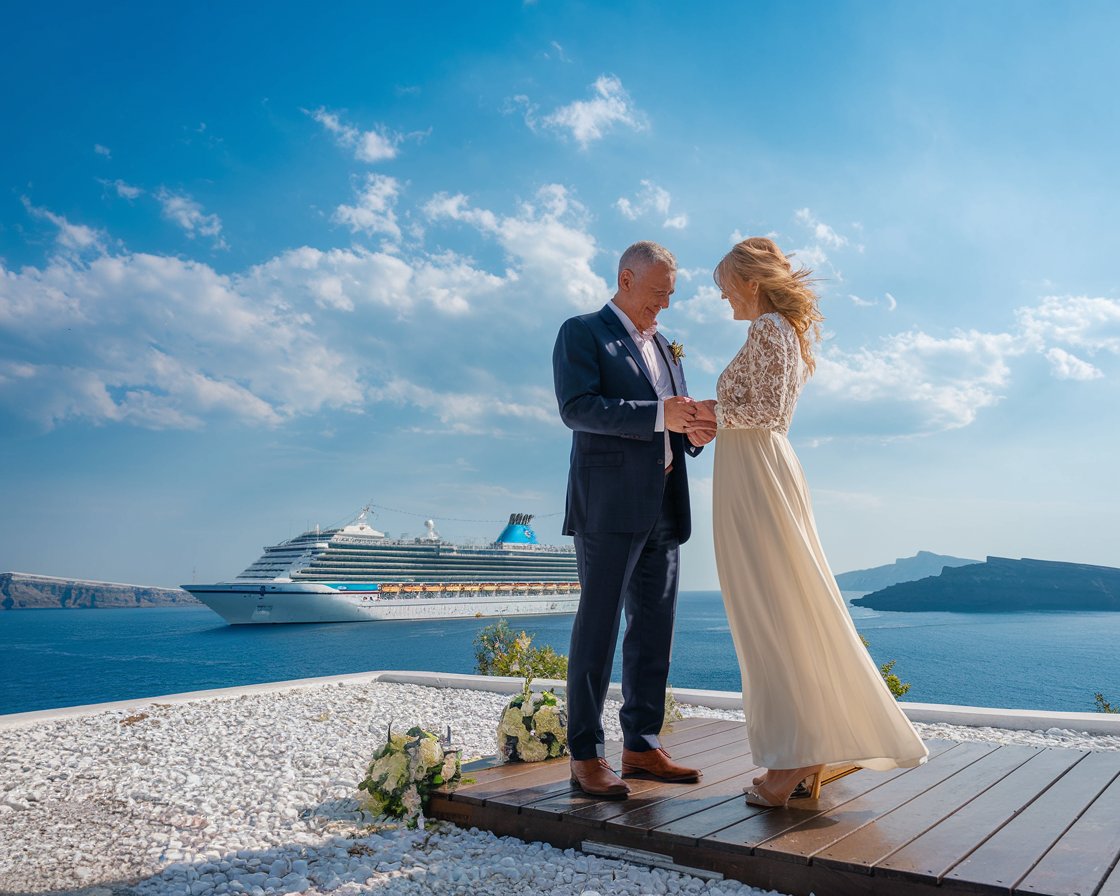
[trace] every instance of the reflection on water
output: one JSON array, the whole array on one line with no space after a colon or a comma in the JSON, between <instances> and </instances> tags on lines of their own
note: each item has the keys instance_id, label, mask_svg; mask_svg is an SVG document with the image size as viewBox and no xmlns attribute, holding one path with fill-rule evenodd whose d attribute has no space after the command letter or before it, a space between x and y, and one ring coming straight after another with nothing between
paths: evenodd
<instances>
[{"instance_id":1,"label":"reflection on water","mask_svg":"<svg viewBox=\"0 0 1120 896\"><path fill-rule=\"evenodd\" d=\"M132 698L253 683L385 669L420 669L445 672L472 672L474 664L473 638L489 619L383 623L227 626L206 608L149 608L145 609L0 611L0 713ZM1120 640L1120 613L1046 613L1012 614L897 613L852 606L852 616L878 663L897 659L896 673L912 685L908 701L1091 711L1094 692L1120 700L1120 669L1113 646ZM740 687L739 672L719 592L685 592L679 603L670 682L675 686L735 691ZM572 616L543 616L512 619L513 628L534 633L536 643L567 653ZM621 657L617 656L613 678L619 679Z\"/></svg>"}]
</instances>

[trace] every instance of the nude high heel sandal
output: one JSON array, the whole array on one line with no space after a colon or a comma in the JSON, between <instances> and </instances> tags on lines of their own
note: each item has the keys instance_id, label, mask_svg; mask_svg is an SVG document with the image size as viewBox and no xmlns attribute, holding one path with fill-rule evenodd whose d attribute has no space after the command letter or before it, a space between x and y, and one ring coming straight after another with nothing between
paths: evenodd
<instances>
[{"instance_id":1,"label":"nude high heel sandal","mask_svg":"<svg viewBox=\"0 0 1120 896\"><path fill-rule=\"evenodd\" d=\"M824 765L795 769L792 778L794 785L782 796L766 787L765 777L754 779L754 786L743 788L747 804L765 807L785 807L798 789L805 782L810 799L818 799L823 781Z\"/></svg>"}]
</instances>

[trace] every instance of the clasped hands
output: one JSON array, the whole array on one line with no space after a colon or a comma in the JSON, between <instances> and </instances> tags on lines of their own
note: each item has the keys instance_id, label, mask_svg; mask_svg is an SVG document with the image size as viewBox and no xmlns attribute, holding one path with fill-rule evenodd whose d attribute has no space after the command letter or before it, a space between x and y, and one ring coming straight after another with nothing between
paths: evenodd
<instances>
[{"instance_id":1,"label":"clasped hands","mask_svg":"<svg viewBox=\"0 0 1120 896\"><path fill-rule=\"evenodd\" d=\"M667 430L686 434L690 442L697 447L703 446L713 440L716 434L715 400L698 401L686 396L676 396L664 400L664 422Z\"/></svg>"}]
</instances>

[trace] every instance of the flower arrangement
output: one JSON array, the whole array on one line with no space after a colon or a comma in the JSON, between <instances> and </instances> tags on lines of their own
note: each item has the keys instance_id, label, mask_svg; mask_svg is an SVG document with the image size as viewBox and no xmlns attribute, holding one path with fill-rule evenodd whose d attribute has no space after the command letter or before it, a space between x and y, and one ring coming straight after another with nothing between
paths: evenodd
<instances>
[{"instance_id":1,"label":"flower arrangement","mask_svg":"<svg viewBox=\"0 0 1120 896\"><path fill-rule=\"evenodd\" d=\"M532 693L528 680L524 690L510 700L503 712L497 731L498 752L503 761L520 761L533 762L561 756L567 754L566 717L564 706L554 692L547 690L541 693Z\"/></svg>"},{"instance_id":2,"label":"flower arrangement","mask_svg":"<svg viewBox=\"0 0 1120 896\"><path fill-rule=\"evenodd\" d=\"M374 813L405 819L409 827L424 825L423 811L432 790L441 786L458 783L461 779L461 750L451 747L451 733L449 728L445 739L419 727L412 727L406 733L394 735L390 726L385 744L376 751L359 788L369 793L366 807Z\"/></svg>"},{"instance_id":3,"label":"flower arrangement","mask_svg":"<svg viewBox=\"0 0 1120 896\"><path fill-rule=\"evenodd\" d=\"M674 363L679 365L681 361L685 356L684 345L674 340L669 346Z\"/></svg>"}]
</instances>

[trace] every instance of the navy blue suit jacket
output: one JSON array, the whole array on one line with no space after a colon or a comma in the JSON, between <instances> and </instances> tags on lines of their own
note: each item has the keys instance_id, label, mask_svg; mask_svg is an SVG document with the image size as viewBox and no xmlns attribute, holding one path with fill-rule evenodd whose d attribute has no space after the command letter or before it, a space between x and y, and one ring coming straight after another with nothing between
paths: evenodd
<instances>
[{"instance_id":1,"label":"navy blue suit jacket","mask_svg":"<svg viewBox=\"0 0 1120 896\"><path fill-rule=\"evenodd\" d=\"M564 534L645 532L656 523L666 489L670 489L680 543L686 542L692 530L685 456L700 452L680 433L670 433L674 469L665 476L664 433L654 431L659 400L639 349L612 308L605 306L600 311L568 319L560 328L553 354L554 382L561 418L573 432ZM682 364L673 361L667 340L659 332L655 338L671 374L675 394L687 395Z\"/></svg>"}]
</instances>

